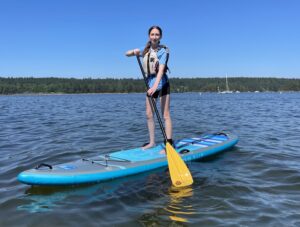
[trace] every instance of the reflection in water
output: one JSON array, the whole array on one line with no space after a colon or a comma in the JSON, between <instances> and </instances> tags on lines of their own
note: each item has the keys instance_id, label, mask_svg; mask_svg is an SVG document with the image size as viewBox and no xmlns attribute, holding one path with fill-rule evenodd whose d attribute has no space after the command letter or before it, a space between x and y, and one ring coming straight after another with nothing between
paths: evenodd
<instances>
[{"instance_id":1,"label":"reflection in water","mask_svg":"<svg viewBox=\"0 0 300 227\"><path fill-rule=\"evenodd\" d=\"M177 188L173 186L169 189L170 201L168 205L168 206L164 209L172 214L168 217L172 220L182 222L189 222L187 218L186 217L190 215L196 214L196 210L193 207L193 206L188 203L186 198L194 196L193 195L193 188L190 186L182 188Z\"/></svg>"},{"instance_id":2,"label":"reflection in water","mask_svg":"<svg viewBox=\"0 0 300 227\"><path fill-rule=\"evenodd\" d=\"M160 168L151 171L136 175L115 179L111 181L101 182L93 184L80 185L66 186L32 186L27 189L23 198L25 203L17 207L18 210L23 210L27 211L31 213L42 212L48 212L56 209L60 207L69 200L71 200L69 204L76 198L80 198L80 204L88 204L98 200L99 201L103 201L111 197L115 198L124 196L132 194L137 192L141 189L140 185L142 185L145 179L153 179L151 178L157 174L154 173L161 172Z\"/></svg>"},{"instance_id":3,"label":"reflection in water","mask_svg":"<svg viewBox=\"0 0 300 227\"><path fill-rule=\"evenodd\" d=\"M60 202L65 200L71 196L76 196L87 197L92 195L99 191L103 190L103 186L99 184L93 184L95 185L75 186L71 187L55 186L48 187L42 186L33 186L28 189L25 193L26 195L25 199L28 199L29 203L18 206L17 210L25 210L31 213L52 211L54 208L58 207Z\"/></svg>"}]
</instances>

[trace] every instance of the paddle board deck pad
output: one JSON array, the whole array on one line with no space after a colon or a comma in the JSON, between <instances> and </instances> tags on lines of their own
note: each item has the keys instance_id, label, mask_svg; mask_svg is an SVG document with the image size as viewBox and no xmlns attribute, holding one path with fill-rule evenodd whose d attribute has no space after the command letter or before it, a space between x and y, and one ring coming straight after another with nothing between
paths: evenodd
<instances>
[{"instance_id":1,"label":"paddle board deck pad","mask_svg":"<svg viewBox=\"0 0 300 227\"><path fill-rule=\"evenodd\" d=\"M123 177L147 171L166 166L168 165L166 154L160 151L164 148L164 144L159 145L146 150L139 148L114 152L107 155L101 155L90 158L85 158L75 161L58 165L40 164L35 168L21 172L18 176L18 180L23 183L31 185L69 185L90 183L104 181L120 177ZM196 160L213 155L233 147L238 141L238 137L232 134L218 133L213 134L208 134L197 137L184 139L175 141L173 145L176 150L181 156L184 161L189 161Z\"/></svg>"}]
</instances>

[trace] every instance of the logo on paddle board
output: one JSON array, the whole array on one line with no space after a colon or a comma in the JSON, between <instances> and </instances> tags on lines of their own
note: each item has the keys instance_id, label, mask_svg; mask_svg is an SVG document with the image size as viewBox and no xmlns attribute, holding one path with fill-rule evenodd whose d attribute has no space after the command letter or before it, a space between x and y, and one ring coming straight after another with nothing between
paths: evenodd
<instances>
[{"instance_id":1,"label":"logo on paddle board","mask_svg":"<svg viewBox=\"0 0 300 227\"><path fill-rule=\"evenodd\" d=\"M176 181L175 185L176 184L177 185L181 185L181 182L180 181Z\"/></svg>"}]
</instances>

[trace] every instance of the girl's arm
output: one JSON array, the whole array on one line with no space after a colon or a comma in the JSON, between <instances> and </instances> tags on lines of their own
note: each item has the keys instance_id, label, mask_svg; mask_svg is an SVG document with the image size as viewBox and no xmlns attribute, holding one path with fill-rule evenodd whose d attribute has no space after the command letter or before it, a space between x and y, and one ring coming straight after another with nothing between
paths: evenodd
<instances>
[{"instance_id":1,"label":"girl's arm","mask_svg":"<svg viewBox=\"0 0 300 227\"><path fill-rule=\"evenodd\" d=\"M160 64L159 66L159 70L157 74L156 79L154 84L147 92L149 96L153 95L157 89L160 81L165 71L165 66L164 64Z\"/></svg>"},{"instance_id":2,"label":"girl's arm","mask_svg":"<svg viewBox=\"0 0 300 227\"><path fill-rule=\"evenodd\" d=\"M132 49L134 50L129 50L124 54L128 57L138 55L140 54L140 50L138 49Z\"/></svg>"}]
</instances>

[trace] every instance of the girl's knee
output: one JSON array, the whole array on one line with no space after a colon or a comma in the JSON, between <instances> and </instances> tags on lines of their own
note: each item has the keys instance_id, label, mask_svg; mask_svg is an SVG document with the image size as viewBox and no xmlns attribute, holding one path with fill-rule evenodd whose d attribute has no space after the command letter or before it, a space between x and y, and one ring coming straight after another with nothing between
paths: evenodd
<instances>
[{"instance_id":1,"label":"girl's knee","mask_svg":"<svg viewBox=\"0 0 300 227\"><path fill-rule=\"evenodd\" d=\"M146 118L149 119L153 119L153 114L150 110L149 112L146 112Z\"/></svg>"},{"instance_id":2,"label":"girl's knee","mask_svg":"<svg viewBox=\"0 0 300 227\"><path fill-rule=\"evenodd\" d=\"M165 121L172 119L171 118L170 113L168 112L164 112L163 115Z\"/></svg>"}]
</instances>

